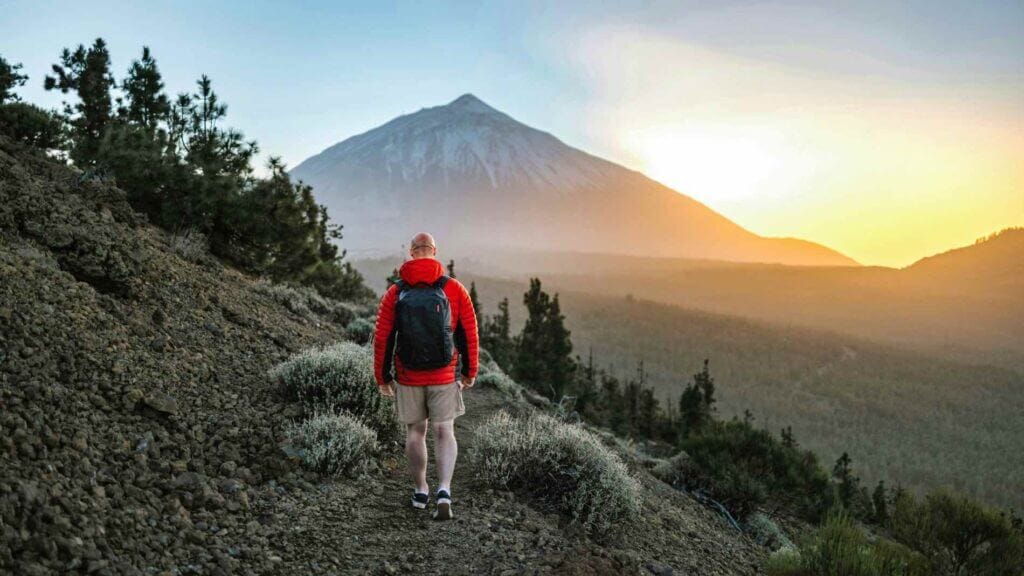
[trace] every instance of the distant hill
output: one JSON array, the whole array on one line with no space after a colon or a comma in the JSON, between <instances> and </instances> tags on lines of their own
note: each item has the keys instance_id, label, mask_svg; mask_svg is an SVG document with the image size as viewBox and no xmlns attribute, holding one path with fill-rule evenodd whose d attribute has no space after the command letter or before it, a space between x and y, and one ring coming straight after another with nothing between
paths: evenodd
<instances>
[{"instance_id":1,"label":"distant hill","mask_svg":"<svg viewBox=\"0 0 1024 576\"><path fill-rule=\"evenodd\" d=\"M1010 228L978 240L975 244L955 249L919 260L912 265L904 269L907 273L923 280L935 280L939 279L952 280L958 285L977 286L978 281L1020 288L1018 296L1024 292L1024 228Z\"/></svg>"},{"instance_id":2,"label":"distant hill","mask_svg":"<svg viewBox=\"0 0 1024 576\"><path fill-rule=\"evenodd\" d=\"M904 269L880 267L805 267L672 258L642 258L608 254L496 252L489 257L461 261L461 269L489 276L519 279L540 275L551 288L617 296L628 295L691 308L834 331L920 348L971 362L992 362L1024 370L1024 230L1012 229L988 237L970 245L924 259Z\"/></svg>"},{"instance_id":3,"label":"distant hill","mask_svg":"<svg viewBox=\"0 0 1024 576\"><path fill-rule=\"evenodd\" d=\"M767 238L753 234L704 205L634 171L570 147L552 135L529 127L467 94L444 106L421 109L334 145L296 166L290 174L313 186L318 200L328 206L331 216L345 225L345 247L355 256L390 254L421 228L438 232L438 241L449 254L470 255L498 247L537 250L564 250L808 265L856 265L853 260L819 244L792 238Z\"/></svg>"}]
</instances>

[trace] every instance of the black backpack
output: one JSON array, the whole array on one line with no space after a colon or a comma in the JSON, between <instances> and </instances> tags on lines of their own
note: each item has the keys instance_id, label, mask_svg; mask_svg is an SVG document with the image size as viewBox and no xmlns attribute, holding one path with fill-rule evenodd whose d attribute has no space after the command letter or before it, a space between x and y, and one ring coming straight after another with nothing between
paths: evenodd
<instances>
[{"instance_id":1,"label":"black backpack","mask_svg":"<svg viewBox=\"0 0 1024 576\"><path fill-rule=\"evenodd\" d=\"M403 281L398 281L398 299L396 305L396 319L395 326L397 333L396 352L404 367L417 370L440 368L450 364L454 353L454 344L450 304L444 290L449 277L441 276L433 284L419 283L411 287Z\"/></svg>"}]
</instances>

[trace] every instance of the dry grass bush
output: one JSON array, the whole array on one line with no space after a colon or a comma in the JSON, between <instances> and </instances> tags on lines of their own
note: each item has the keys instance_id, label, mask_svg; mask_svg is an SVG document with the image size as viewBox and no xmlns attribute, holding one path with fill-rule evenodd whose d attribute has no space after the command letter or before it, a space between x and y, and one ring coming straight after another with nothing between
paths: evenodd
<instances>
[{"instance_id":1,"label":"dry grass bush","mask_svg":"<svg viewBox=\"0 0 1024 576\"><path fill-rule=\"evenodd\" d=\"M486 480L498 486L532 494L566 514L588 533L600 537L613 533L616 527L635 518L640 511L640 487L619 458L604 446L595 436L576 425L568 424L538 413L516 419L503 411L491 417L477 430L475 455Z\"/></svg>"},{"instance_id":2,"label":"dry grass bush","mask_svg":"<svg viewBox=\"0 0 1024 576\"><path fill-rule=\"evenodd\" d=\"M209 242L205 235L200 231L193 229L187 229L183 231L170 236L169 243L170 249L176 254L186 261L194 263L199 262L209 253Z\"/></svg>"},{"instance_id":3,"label":"dry grass bush","mask_svg":"<svg viewBox=\"0 0 1024 576\"><path fill-rule=\"evenodd\" d=\"M398 438L399 428L391 401L380 396L373 376L372 357L368 349L350 342L344 342L333 346L307 350L297 354L270 370L269 377L282 386L288 395L302 402L308 413L329 412L334 414L348 412L376 432L381 440L392 440Z\"/></svg>"},{"instance_id":4,"label":"dry grass bush","mask_svg":"<svg viewBox=\"0 0 1024 576\"><path fill-rule=\"evenodd\" d=\"M293 447L298 450L304 463L311 468L325 474L356 476L368 471L380 449L376 433L354 417L344 414L321 413L289 428L288 437Z\"/></svg>"},{"instance_id":5,"label":"dry grass bush","mask_svg":"<svg viewBox=\"0 0 1024 576\"><path fill-rule=\"evenodd\" d=\"M269 296L295 314L310 320L321 318L343 325L351 324L356 315L353 306L345 303L323 297L313 289L305 286L295 286L284 284L277 284L264 280L257 285L257 292Z\"/></svg>"},{"instance_id":6,"label":"dry grass bush","mask_svg":"<svg viewBox=\"0 0 1024 576\"><path fill-rule=\"evenodd\" d=\"M375 328L374 322L369 319L360 317L352 321L346 328L346 336L351 340L359 344L368 344L372 339Z\"/></svg>"},{"instance_id":7,"label":"dry grass bush","mask_svg":"<svg viewBox=\"0 0 1024 576\"><path fill-rule=\"evenodd\" d=\"M522 388L513 379L504 373L497 369L492 368L485 372L481 371L476 380L476 384L482 388L490 388L495 389L512 399L519 400L523 399Z\"/></svg>"}]
</instances>

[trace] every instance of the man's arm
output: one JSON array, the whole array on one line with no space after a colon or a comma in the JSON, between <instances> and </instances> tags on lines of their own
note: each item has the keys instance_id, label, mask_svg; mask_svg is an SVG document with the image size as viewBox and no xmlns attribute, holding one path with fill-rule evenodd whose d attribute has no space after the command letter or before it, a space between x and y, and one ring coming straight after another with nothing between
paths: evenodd
<instances>
[{"instance_id":1,"label":"man's arm","mask_svg":"<svg viewBox=\"0 0 1024 576\"><path fill-rule=\"evenodd\" d=\"M470 386L472 381L476 377L478 369L479 345L477 317L469 294L463 285L459 282L459 315L456 342L463 359L461 372L464 383L467 379Z\"/></svg>"},{"instance_id":2,"label":"man's arm","mask_svg":"<svg viewBox=\"0 0 1024 576\"><path fill-rule=\"evenodd\" d=\"M384 293L379 306L376 322L374 340L374 374L377 385L382 388L391 383L392 379L392 367L394 346L396 334L395 327L395 303L397 299L397 287L393 285Z\"/></svg>"}]
</instances>

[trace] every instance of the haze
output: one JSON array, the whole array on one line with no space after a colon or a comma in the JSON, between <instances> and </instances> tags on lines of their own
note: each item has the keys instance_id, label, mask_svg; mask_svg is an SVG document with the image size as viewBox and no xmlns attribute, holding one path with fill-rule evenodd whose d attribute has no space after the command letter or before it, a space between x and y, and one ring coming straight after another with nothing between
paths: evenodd
<instances>
[{"instance_id":1,"label":"haze","mask_svg":"<svg viewBox=\"0 0 1024 576\"><path fill-rule=\"evenodd\" d=\"M143 43L153 48L171 93L190 89L199 71L209 74L230 106L229 122L260 141L264 156L279 155L293 165L330 144L422 106L471 92L527 123L558 135L571 145L631 167L697 199L759 235L800 237L830 246L863 263L901 266L1024 220L1024 8L1020 3L904 3L896 7L876 3L828 8L798 3L705 7L697 3L651 3L622 10L578 4L507 4L388 8L314 3L299 8L268 3L177 3L143 7L110 3L4 2L0 30L6 55L34 76L21 92L27 100L57 106L61 95L42 91L40 72L57 59L58 47L103 36L110 43L116 72L122 73Z\"/></svg>"}]
</instances>

